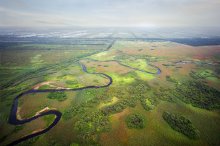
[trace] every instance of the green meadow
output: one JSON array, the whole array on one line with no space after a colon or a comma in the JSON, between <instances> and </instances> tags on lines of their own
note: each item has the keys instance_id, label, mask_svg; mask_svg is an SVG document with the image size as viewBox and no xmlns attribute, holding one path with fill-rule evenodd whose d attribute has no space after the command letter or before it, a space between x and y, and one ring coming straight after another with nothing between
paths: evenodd
<instances>
[{"instance_id":1,"label":"green meadow","mask_svg":"<svg viewBox=\"0 0 220 146\"><path fill-rule=\"evenodd\" d=\"M95 45L96 39L93 45L85 44L68 45L64 44L39 44L33 43L25 44L13 44L0 50L2 55L0 67L0 132L0 145L6 145L25 136L46 128L51 125L56 117L53 115L45 115L22 125L13 125L8 122L13 101L16 96L27 91L37 91L20 96L18 103L18 108L16 115L18 119L27 119L46 112L50 110L55 110L62 113L61 118L53 128L42 134L21 142L17 145L39 146L37 145L49 146L53 145L60 146L87 146L91 145L112 146L116 145L121 146L129 145L134 146L142 145L151 146L160 145L167 146L215 146L220 145L220 79L219 68L212 56L216 56L216 50L204 51L200 52L198 47L189 47L176 43L164 41L147 42L149 41L115 40L115 43L107 41L100 45ZM195 58L200 55L207 56L206 60ZM220 56L220 47L217 52ZM177 63L182 61L187 63ZM178 52L181 52L181 57ZM213 64L206 64L210 62Z\"/></svg>"}]
</instances>

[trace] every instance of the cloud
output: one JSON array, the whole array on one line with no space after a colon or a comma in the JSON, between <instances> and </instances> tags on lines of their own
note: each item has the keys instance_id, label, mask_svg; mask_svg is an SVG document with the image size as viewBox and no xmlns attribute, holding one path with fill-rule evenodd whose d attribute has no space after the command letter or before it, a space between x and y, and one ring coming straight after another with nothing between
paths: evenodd
<instances>
[{"instance_id":1,"label":"cloud","mask_svg":"<svg viewBox=\"0 0 220 146\"><path fill-rule=\"evenodd\" d=\"M39 26L75 26L79 25L84 26L147 26L170 27L186 26L191 27L218 26L220 22L220 1L218 0L147 0L78 0L16 0L2 0L0 3L1 7L0 8L0 26L11 26L16 25L25 27L26 26L38 27Z\"/></svg>"}]
</instances>

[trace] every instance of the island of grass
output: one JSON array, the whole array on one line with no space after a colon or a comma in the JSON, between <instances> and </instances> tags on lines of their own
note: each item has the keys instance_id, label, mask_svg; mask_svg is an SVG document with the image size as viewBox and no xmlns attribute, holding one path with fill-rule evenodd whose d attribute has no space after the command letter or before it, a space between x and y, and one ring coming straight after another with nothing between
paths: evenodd
<instances>
[{"instance_id":1,"label":"island of grass","mask_svg":"<svg viewBox=\"0 0 220 146\"><path fill-rule=\"evenodd\" d=\"M195 128L190 120L180 115L175 114L167 112L164 112L162 116L165 121L170 125L170 127L176 131L177 131L183 134L191 139L198 139L199 137L199 131Z\"/></svg>"},{"instance_id":2,"label":"island of grass","mask_svg":"<svg viewBox=\"0 0 220 146\"><path fill-rule=\"evenodd\" d=\"M135 128L136 129L140 129L144 128L144 120L142 116L138 114L131 114L126 117L126 121L127 127L131 129Z\"/></svg>"},{"instance_id":3,"label":"island of grass","mask_svg":"<svg viewBox=\"0 0 220 146\"><path fill-rule=\"evenodd\" d=\"M47 98L51 99L55 99L59 101L63 101L67 99L66 94L67 93L63 92L57 91L59 92L50 92L47 97Z\"/></svg>"}]
</instances>

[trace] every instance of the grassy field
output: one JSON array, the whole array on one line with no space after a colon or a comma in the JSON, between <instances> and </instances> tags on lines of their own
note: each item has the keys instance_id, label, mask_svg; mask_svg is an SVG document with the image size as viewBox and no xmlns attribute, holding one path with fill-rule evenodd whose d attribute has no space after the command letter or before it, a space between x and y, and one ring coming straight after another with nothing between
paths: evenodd
<instances>
[{"instance_id":1,"label":"grassy field","mask_svg":"<svg viewBox=\"0 0 220 146\"><path fill-rule=\"evenodd\" d=\"M17 113L17 117L23 119L32 117L41 111L46 108L55 109L62 113L61 120L51 130L44 134L20 143L20 145L46 146L55 145L60 146L83 145L101 145L105 146L122 145L129 145L133 146L142 145L147 145L152 146L156 145L173 146L178 145L183 146L187 145L194 146L215 146L220 145L220 79L219 64L220 46L214 46L194 47L166 41L122 41L118 40L109 48L110 43L108 41L100 45L91 45L37 44L22 44L11 46L6 49L1 49L0 79L0 145L6 145L11 142L31 133L47 127L53 122L54 116L44 116L28 123L17 126L12 125L8 123L8 119L13 100L18 94L28 90L65 89L64 93L57 94L53 94L49 92L41 93L32 93L22 96L19 100L19 107ZM191 122L191 124L199 131L199 136L196 140L188 137L181 132L172 127L163 117L164 112L173 113L170 115L180 115ZM75 91L68 90L89 86L103 86L109 83L109 79L104 75L92 73L104 73L112 78L112 84L104 88L94 88ZM81 64L85 65L88 72L83 71ZM162 72L158 74L158 67Z\"/></svg>"}]
</instances>

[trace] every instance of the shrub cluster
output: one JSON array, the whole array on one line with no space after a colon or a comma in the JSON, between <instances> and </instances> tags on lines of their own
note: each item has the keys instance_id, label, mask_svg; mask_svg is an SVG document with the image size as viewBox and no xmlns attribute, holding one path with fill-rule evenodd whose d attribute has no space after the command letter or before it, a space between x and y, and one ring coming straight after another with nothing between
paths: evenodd
<instances>
[{"instance_id":1,"label":"shrub cluster","mask_svg":"<svg viewBox=\"0 0 220 146\"><path fill-rule=\"evenodd\" d=\"M177 97L184 101L184 102L192 104L194 106L206 109L219 109L220 107L220 91L217 90L209 86L208 86L201 82L197 81L187 81L177 86L176 91Z\"/></svg>"},{"instance_id":2,"label":"shrub cluster","mask_svg":"<svg viewBox=\"0 0 220 146\"><path fill-rule=\"evenodd\" d=\"M169 124L171 128L183 134L192 139L196 139L199 138L199 131L193 126L191 121L188 119L180 115L173 114L168 112L164 112L163 115L162 114L164 120Z\"/></svg>"},{"instance_id":3,"label":"shrub cluster","mask_svg":"<svg viewBox=\"0 0 220 146\"><path fill-rule=\"evenodd\" d=\"M144 128L144 120L142 116L138 114L130 114L132 115L128 115L126 118L126 123L128 127L129 128L133 128L140 129Z\"/></svg>"},{"instance_id":4,"label":"shrub cluster","mask_svg":"<svg viewBox=\"0 0 220 146\"><path fill-rule=\"evenodd\" d=\"M67 99L66 94L65 92L50 92L47 97L47 98L51 99L55 99L59 101L63 101Z\"/></svg>"},{"instance_id":5,"label":"shrub cluster","mask_svg":"<svg viewBox=\"0 0 220 146\"><path fill-rule=\"evenodd\" d=\"M122 100L118 102L113 105L107 106L101 109L102 113L106 115L110 115L116 113L122 112L126 107L135 107L136 105L137 99L134 97L130 97L132 98L120 99Z\"/></svg>"},{"instance_id":6,"label":"shrub cluster","mask_svg":"<svg viewBox=\"0 0 220 146\"><path fill-rule=\"evenodd\" d=\"M167 74L166 79L167 81L175 83L178 83L178 81L170 76L168 75Z\"/></svg>"}]
</instances>

